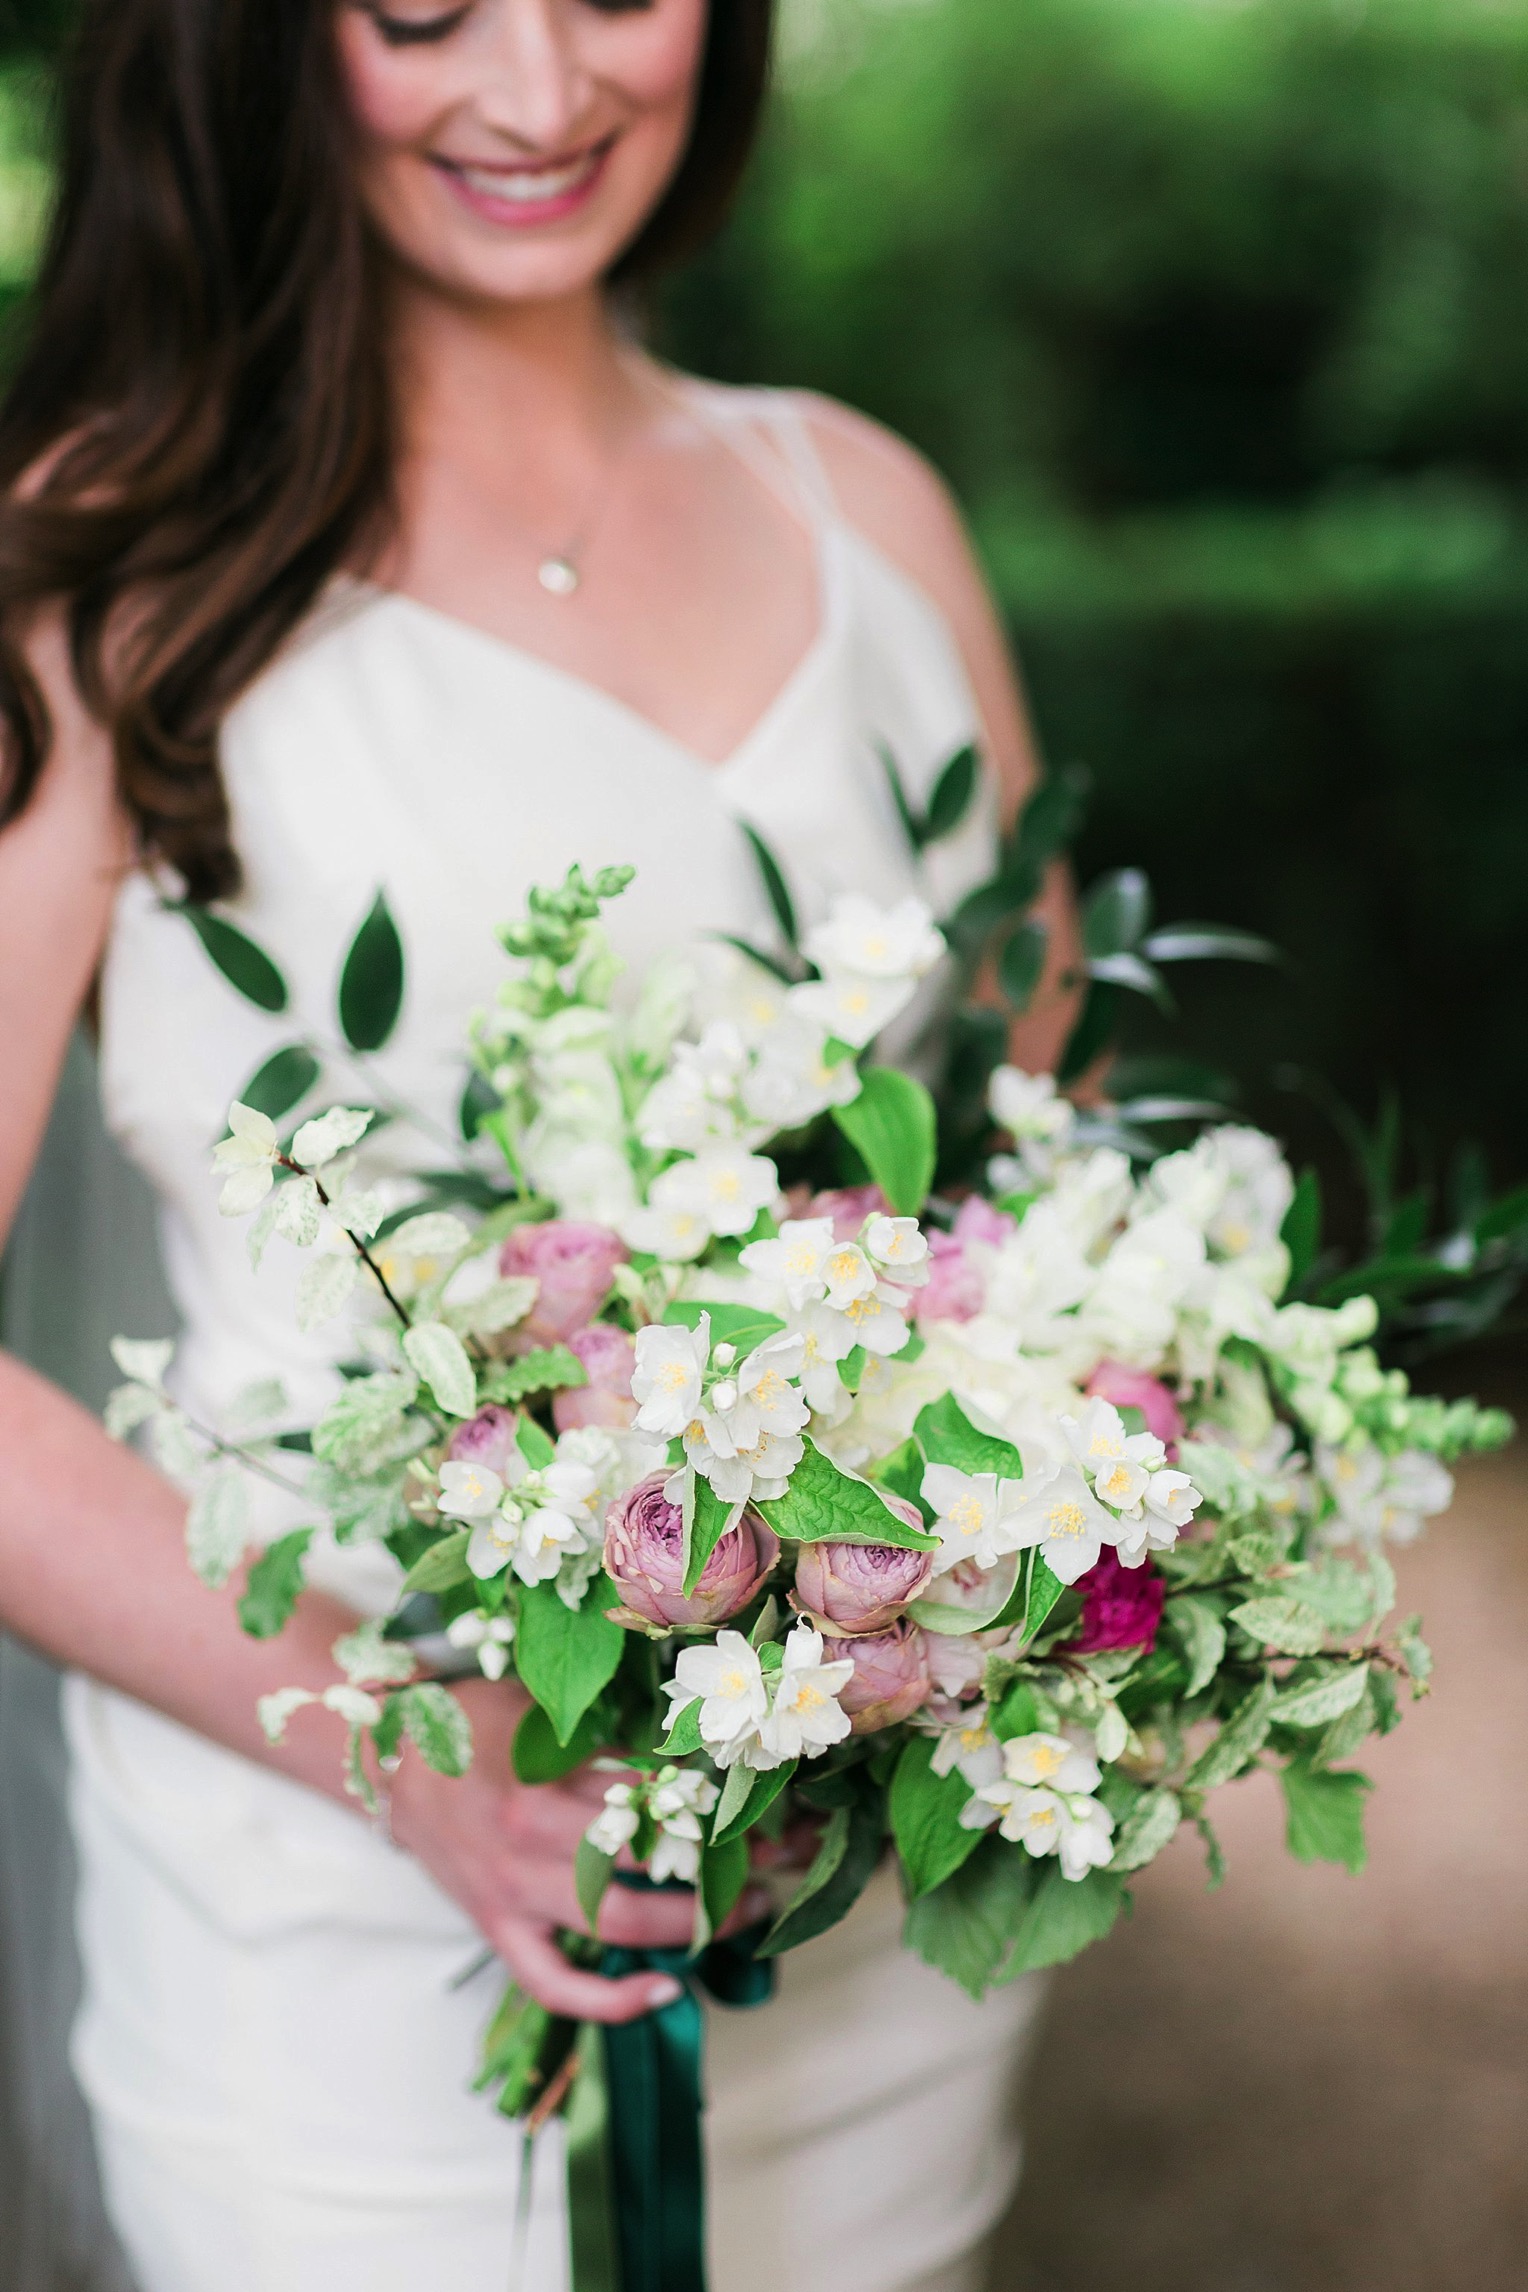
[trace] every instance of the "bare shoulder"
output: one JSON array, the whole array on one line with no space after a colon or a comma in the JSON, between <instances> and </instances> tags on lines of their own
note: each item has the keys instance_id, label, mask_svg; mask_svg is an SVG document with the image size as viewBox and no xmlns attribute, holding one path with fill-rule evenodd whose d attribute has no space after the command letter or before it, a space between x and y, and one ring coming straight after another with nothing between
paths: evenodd
<instances>
[{"instance_id":1,"label":"bare shoulder","mask_svg":"<svg viewBox=\"0 0 1528 2292\"><path fill-rule=\"evenodd\" d=\"M916 449L881 424L828 398L802 392L796 399L845 519L915 581L942 612L966 665L1007 809L1011 814L1032 785L1038 768L1034 743L1007 636L971 544L960 511L945 481Z\"/></svg>"},{"instance_id":2,"label":"bare shoulder","mask_svg":"<svg viewBox=\"0 0 1528 2292\"><path fill-rule=\"evenodd\" d=\"M917 448L874 419L827 397L803 391L796 399L846 519L935 597L954 618L977 597L985 601L985 591L958 508L946 482Z\"/></svg>"}]
</instances>

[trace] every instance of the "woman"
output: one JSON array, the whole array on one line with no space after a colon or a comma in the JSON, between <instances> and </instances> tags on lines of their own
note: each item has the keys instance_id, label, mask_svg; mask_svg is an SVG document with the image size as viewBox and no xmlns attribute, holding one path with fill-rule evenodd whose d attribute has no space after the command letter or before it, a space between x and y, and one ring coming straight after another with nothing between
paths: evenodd
<instances>
[{"instance_id":1,"label":"woman","mask_svg":"<svg viewBox=\"0 0 1528 2292\"><path fill-rule=\"evenodd\" d=\"M95 995L107 1119L160 1191L188 1401L214 1417L250 1375L290 1365L289 1321L215 1211L206 1153L241 1082L295 1024L322 1028L342 945L382 883L409 944L410 1002L386 1063L394 1086L444 1121L452 1094L441 1051L499 974L491 927L575 858L639 866L614 928L634 964L683 939L763 927L738 821L767 834L810 907L843 883L952 898L990 862L991 807L915 878L873 751L888 740L915 789L975 734L1011 806L1032 771L1020 706L995 621L944 492L906 447L836 406L692 385L636 350L612 316L622 290L695 241L725 204L750 138L766 72L769 0L101 0L93 0L77 58L61 207L29 353L0 426L0 695L8 736L0 875L0 1029L6 1048L0 1227L22 1191L77 1012ZM391 1844L355 1819L327 1718L268 1748L253 1717L261 1692L332 1681L331 1641L377 1590L357 1554L339 1555L280 1643L254 1643L186 1571L176 1491L17 1363L0 1363L0 1617L81 1674L71 1694L87 1998L76 2043L115 2217L145 2292L383 2292L426 2284L499 2292L509 2273L518 2143L464 2084L492 1979L453 1984L483 1935L523 1985L559 2011L618 2021L660 2000L660 1976L603 1982L564 1963L554 1930L579 1925L570 1862L598 1782L520 1788L506 1758L520 1703L511 1684L466 1686L478 1757L461 1784L406 1759L392 1786ZM767 2283L863 2292L965 2288L1011 2172L996 2113L1029 2000L1008 1991L981 2010L896 1947L896 1902L881 1884L847 1925L790 1964L777 2006L713 2026L711 2139L716 2292ZM295 1012L270 1023L227 991L172 902L221 898L288 970ZM529 2260L535 2292L564 2283L555 2143L543 2143ZM601 1931L634 1944L684 1940L684 1906L612 1892ZM299 1401L333 1376L317 1350L298 1365Z\"/></svg>"}]
</instances>

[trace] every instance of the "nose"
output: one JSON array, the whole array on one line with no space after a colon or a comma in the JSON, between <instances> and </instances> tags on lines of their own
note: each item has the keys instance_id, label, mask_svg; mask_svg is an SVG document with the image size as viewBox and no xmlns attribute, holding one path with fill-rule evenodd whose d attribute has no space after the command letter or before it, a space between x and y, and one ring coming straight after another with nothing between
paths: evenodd
<instances>
[{"instance_id":1,"label":"nose","mask_svg":"<svg viewBox=\"0 0 1528 2292\"><path fill-rule=\"evenodd\" d=\"M558 151L570 142L589 101L590 77L578 54L578 43L567 0L496 0L490 70L478 93L477 106L484 125L527 150Z\"/></svg>"}]
</instances>

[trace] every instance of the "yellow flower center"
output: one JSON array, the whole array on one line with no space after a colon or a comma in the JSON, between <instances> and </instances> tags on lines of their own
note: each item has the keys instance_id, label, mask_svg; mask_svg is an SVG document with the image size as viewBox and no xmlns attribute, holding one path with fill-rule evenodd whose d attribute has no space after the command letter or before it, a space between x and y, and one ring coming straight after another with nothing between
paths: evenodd
<instances>
[{"instance_id":1,"label":"yellow flower center","mask_svg":"<svg viewBox=\"0 0 1528 2292\"><path fill-rule=\"evenodd\" d=\"M950 1522L963 1536L970 1537L978 1535L986 1524L985 1508L980 1499L974 1495L966 1495L957 1499L947 1516Z\"/></svg>"},{"instance_id":2,"label":"yellow flower center","mask_svg":"<svg viewBox=\"0 0 1528 2292\"><path fill-rule=\"evenodd\" d=\"M1081 1507L1072 1501L1062 1501L1051 1507L1047 1514L1048 1531L1051 1538L1057 1540L1080 1538L1087 1533L1086 1517Z\"/></svg>"},{"instance_id":3,"label":"yellow flower center","mask_svg":"<svg viewBox=\"0 0 1528 2292\"><path fill-rule=\"evenodd\" d=\"M808 1683L802 1683L797 1689L795 1695L795 1704L799 1712L808 1713L818 1710L829 1700L823 1691Z\"/></svg>"},{"instance_id":4,"label":"yellow flower center","mask_svg":"<svg viewBox=\"0 0 1528 2292\"><path fill-rule=\"evenodd\" d=\"M1041 1744L1034 1747L1030 1755L1030 1762L1038 1777L1043 1781L1060 1771L1065 1762L1066 1754L1051 1745Z\"/></svg>"},{"instance_id":5,"label":"yellow flower center","mask_svg":"<svg viewBox=\"0 0 1528 2292\"><path fill-rule=\"evenodd\" d=\"M657 1373L656 1383L663 1392L673 1394L683 1389L690 1379L691 1371L687 1365L676 1359L664 1364Z\"/></svg>"},{"instance_id":6,"label":"yellow flower center","mask_svg":"<svg viewBox=\"0 0 1528 2292\"><path fill-rule=\"evenodd\" d=\"M1121 1498L1128 1493L1131 1485L1131 1476L1127 1466L1120 1463L1105 1477L1100 1477L1098 1484L1101 1492L1112 1498Z\"/></svg>"}]
</instances>

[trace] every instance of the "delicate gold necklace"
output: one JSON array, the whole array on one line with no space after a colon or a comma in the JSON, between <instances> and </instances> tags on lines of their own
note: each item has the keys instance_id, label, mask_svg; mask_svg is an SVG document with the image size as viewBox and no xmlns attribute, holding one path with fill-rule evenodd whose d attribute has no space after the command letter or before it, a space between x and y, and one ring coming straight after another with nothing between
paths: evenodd
<instances>
[{"instance_id":1,"label":"delicate gold necklace","mask_svg":"<svg viewBox=\"0 0 1528 2292\"><path fill-rule=\"evenodd\" d=\"M593 490L582 521L572 537L562 546L546 550L537 557L536 577L543 590L556 598L570 598L578 592L583 582L583 562L608 509L615 480L644 426L639 419L614 449ZM540 552L542 544L522 525L521 535Z\"/></svg>"}]
</instances>

